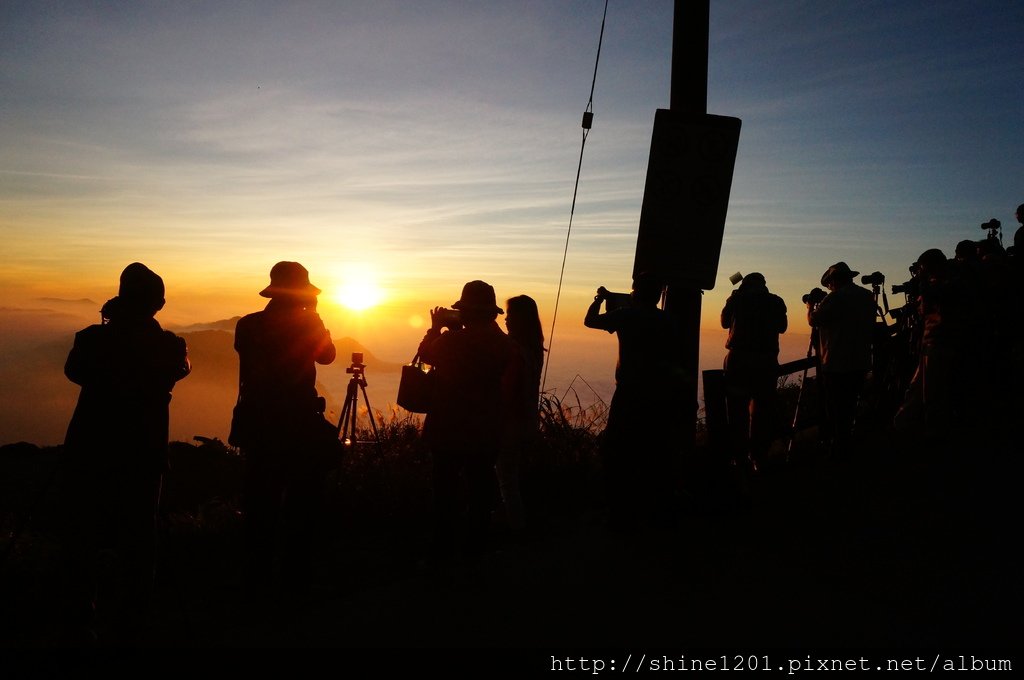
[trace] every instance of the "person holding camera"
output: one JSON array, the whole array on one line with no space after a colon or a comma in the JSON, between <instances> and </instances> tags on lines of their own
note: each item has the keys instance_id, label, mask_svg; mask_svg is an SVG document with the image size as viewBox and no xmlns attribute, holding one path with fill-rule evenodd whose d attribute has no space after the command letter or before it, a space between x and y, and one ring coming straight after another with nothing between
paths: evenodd
<instances>
[{"instance_id":1,"label":"person holding camera","mask_svg":"<svg viewBox=\"0 0 1024 680\"><path fill-rule=\"evenodd\" d=\"M476 279L465 284L460 298L448 309L440 307L431 310L431 324L419 347L419 357L432 367L432 402L424 422L423 437L432 451L435 510L435 557L442 560L477 554L484 548L496 489L495 464L513 398L511 392L518 380L519 356L515 344L498 326L496 319L503 311L496 303L494 287Z\"/></svg>"},{"instance_id":2,"label":"person holding camera","mask_svg":"<svg viewBox=\"0 0 1024 680\"><path fill-rule=\"evenodd\" d=\"M60 472L63 535L62 552L67 620L63 643L88 645L97 641L94 628L99 550L105 545L116 549L121 576L113 597L110 619L121 643L138 633L149 608L156 560L156 522L162 477L167 468L169 413L172 387L191 372L185 340L162 328L153 316L165 306L163 279L139 262L128 265L121 274L118 295L102 305L102 323L77 332L64 369L67 378L82 388L66 434Z\"/></svg>"},{"instance_id":3,"label":"person holding camera","mask_svg":"<svg viewBox=\"0 0 1024 680\"><path fill-rule=\"evenodd\" d=\"M818 374L825 405L824 437L835 453L849 446L855 421L859 396L872 361L872 339L876 313L876 304L872 292L853 283L859 272L852 271L845 262L838 262L828 268L821 278L821 284L829 290L828 294L817 288L803 298L807 308L807 319L810 326L818 330L820 364Z\"/></svg>"},{"instance_id":4,"label":"person holding camera","mask_svg":"<svg viewBox=\"0 0 1024 680\"><path fill-rule=\"evenodd\" d=\"M659 523L671 520L673 499L680 481L678 451L681 433L675 430L676 415L684 410L685 373L679 356L682 334L677 318L657 307L665 284L653 275L642 273L635 277L628 304L600 312L601 303L616 296L601 286L585 315L584 326L617 334L618 360L615 371L616 386L610 405L607 424L601 439L601 454L605 470L610 522L614 529L632 531L642 523Z\"/></svg>"},{"instance_id":5,"label":"person holding camera","mask_svg":"<svg viewBox=\"0 0 1024 680\"><path fill-rule=\"evenodd\" d=\"M728 352L724 363L730 431L733 439L733 454L746 461L755 470L762 465L771 443L773 426L775 422L778 373L779 337L788 327L787 311L783 299L769 292L764 275L752 273L743 278L738 288L729 297L721 313L721 326L729 330L726 346Z\"/></svg>"},{"instance_id":6,"label":"person holding camera","mask_svg":"<svg viewBox=\"0 0 1024 680\"><path fill-rule=\"evenodd\" d=\"M319 289L310 283L308 270L296 261L276 263L270 273L270 284L258 294L270 300L264 310L243 316L236 325L234 346L239 356L239 396L232 421L230 443L241 448L245 462L243 503L249 586L259 596L275 585L273 564L280 557L280 587L299 590L308 585L311 539L323 475L332 461L326 460L329 443L337 443L336 430L324 419L325 401L316 391L316 364L329 365L336 359L336 348L316 309ZM276 537L280 519L285 523L284 545L279 546Z\"/></svg>"},{"instance_id":7,"label":"person holding camera","mask_svg":"<svg viewBox=\"0 0 1024 680\"><path fill-rule=\"evenodd\" d=\"M969 294L955 270L956 260L950 262L940 249L928 249L917 259L919 290L918 311L923 325L917 366L903 404L893 421L898 429L905 430L915 422L922 425L926 434L932 436L948 433L973 400L967 396L976 391L973 387L970 372L965 362L967 331L971 306Z\"/></svg>"}]
</instances>

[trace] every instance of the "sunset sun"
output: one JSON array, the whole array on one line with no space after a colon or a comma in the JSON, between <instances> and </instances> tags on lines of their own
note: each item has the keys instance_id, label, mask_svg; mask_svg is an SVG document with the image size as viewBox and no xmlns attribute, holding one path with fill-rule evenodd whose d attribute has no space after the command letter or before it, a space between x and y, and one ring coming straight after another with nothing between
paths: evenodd
<instances>
[{"instance_id":1,"label":"sunset sun","mask_svg":"<svg viewBox=\"0 0 1024 680\"><path fill-rule=\"evenodd\" d=\"M384 292L370 275L361 275L357 278L349 277L339 285L333 295L333 299L339 304L351 310L362 311L372 308L381 302L384 297Z\"/></svg>"}]
</instances>

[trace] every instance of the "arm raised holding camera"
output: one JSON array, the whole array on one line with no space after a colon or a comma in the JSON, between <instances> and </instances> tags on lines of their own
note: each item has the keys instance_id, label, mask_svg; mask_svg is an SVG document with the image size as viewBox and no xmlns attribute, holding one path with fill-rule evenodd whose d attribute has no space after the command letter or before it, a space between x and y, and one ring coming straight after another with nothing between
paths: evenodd
<instances>
[{"instance_id":1,"label":"arm raised holding camera","mask_svg":"<svg viewBox=\"0 0 1024 680\"><path fill-rule=\"evenodd\" d=\"M593 301L588 308L584 321L584 325L589 328L601 328L600 321L601 316L600 309L602 302L606 299L608 292L604 286L600 286L597 290Z\"/></svg>"}]
</instances>

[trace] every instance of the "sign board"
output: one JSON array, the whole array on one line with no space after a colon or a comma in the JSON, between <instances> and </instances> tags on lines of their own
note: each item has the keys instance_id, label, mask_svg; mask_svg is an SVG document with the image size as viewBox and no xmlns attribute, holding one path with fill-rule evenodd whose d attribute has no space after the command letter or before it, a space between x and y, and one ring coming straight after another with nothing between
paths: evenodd
<instances>
[{"instance_id":1,"label":"sign board","mask_svg":"<svg viewBox=\"0 0 1024 680\"><path fill-rule=\"evenodd\" d=\"M671 285L688 285L710 290L715 285L741 125L737 118L659 109L656 113L639 227L633 273L651 272Z\"/></svg>"}]
</instances>

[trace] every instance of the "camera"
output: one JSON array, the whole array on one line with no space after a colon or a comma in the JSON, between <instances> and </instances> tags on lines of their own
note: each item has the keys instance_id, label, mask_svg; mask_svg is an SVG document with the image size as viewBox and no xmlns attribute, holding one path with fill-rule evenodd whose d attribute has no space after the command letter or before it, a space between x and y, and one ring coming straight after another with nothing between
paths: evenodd
<instances>
[{"instance_id":1,"label":"camera","mask_svg":"<svg viewBox=\"0 0 1024 680\"><path fill-rule=\"evenodd\" d=\"M632 298L630 293L609 292L603 285L598 290L598 295L604 300L606 313L632 305Z\"/></svg>"},{"instance_id":2,"label":"camera","mask_svg":"<svg viewBox=\"0 0 1024 680\"><path fill-rule=\"evenodd\" d=\"M817 287L802 297L803 304L818 305L828 294L827 292Z\"/></svg>"},{"instance_id":3,"label":"camera","mask_svg":"<svg viewBox=\"0 0 1024 680\"><path fill-rule=\"evenodd\" d=\"M869 275L865 275L861 277L861 282L863 285L880 286L885 283L885 277L881 272L877 271Z\"/></svg>"},{"instance_id":4,"label":"camera","mask_svg":"<svg viewBox=\"0 0 1024 680\"><path fill-rule=\"evenodd\" d=\"M996 240L1001 241L1001 222L997 219L994 218L980 225L982 229L987 230L987 239L991 241Z\"/></svg>"},{"instance_id":5,"label":"camera","mask_svg":"<svg viewBox=\"0 0 1024 680\"><path fill-rule=\"evenodd\" d=\"M461 311L453 309L442 308L435 312L434 319L436 324L443 327L461 327Z\"/></svg>"},{"instance_id":6,"label":"camera","mask_svg":"<svg viewBox=\"0 0 1024 680\"><path fill-rule=\"evenodd\" d=\"M365 368L364 359L364 352L353 352L351 355L351 363L350 367L346 368L346 373L361 375Z\"/></svg>"},{"instance_id":7,"label":"camera","mask_svg":"<svg viewBox=\"0 0 1024 680\"><path fill-rule=\"evenodd\" d=\"M892 286L892 293L897 294L902 293L911 298L918 297L920 290L920 285L917 278L921 270L920 263L915 262L908 267L912 278L902 284L897 284Z\"/></svg>"},{"instance_id":8,"label":"camera","mask_svg":"<svg viewBox=\"0 0 1024 680\"><path fill-rule=\"evenodd\" d=\"M892 293L897 294L902 293L912 298L919 296L919 284L916 279L912 279L902 284L897 284L892 286Z\"/></svg>"},{"instance_id":9,"label":"camera","mask_svg":"<svg viewBox=\"0 0 1024 680\"><path fill-rule=\"evenodd\" d=\"M905 305L907 306L893 308L888 311L888 313L893 320L898 321L907 317L912 316L915 312L913 305Z\"/></svg>"}]
</instances>

